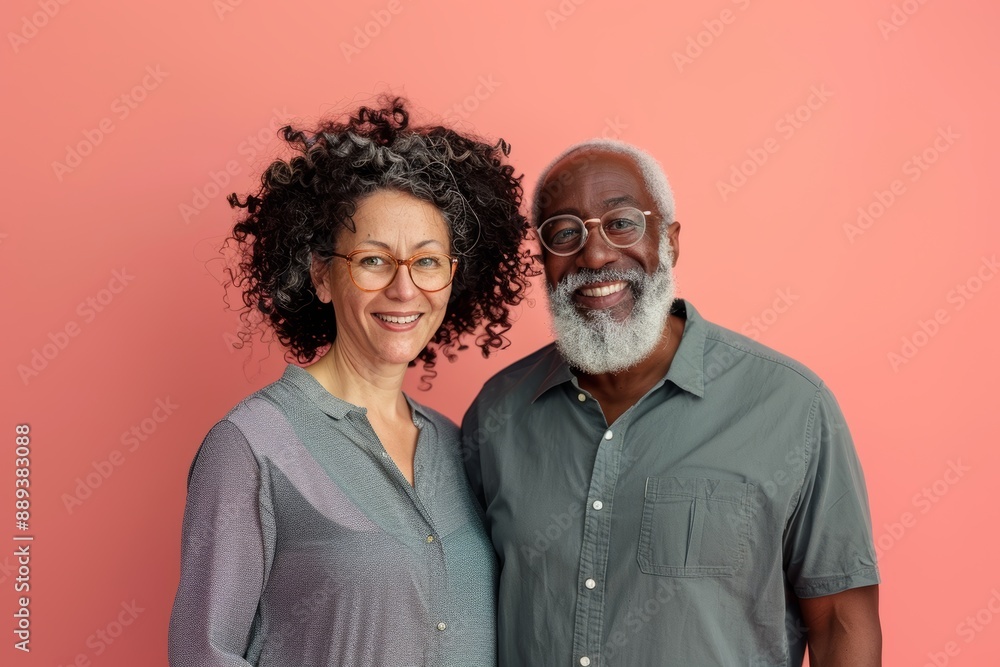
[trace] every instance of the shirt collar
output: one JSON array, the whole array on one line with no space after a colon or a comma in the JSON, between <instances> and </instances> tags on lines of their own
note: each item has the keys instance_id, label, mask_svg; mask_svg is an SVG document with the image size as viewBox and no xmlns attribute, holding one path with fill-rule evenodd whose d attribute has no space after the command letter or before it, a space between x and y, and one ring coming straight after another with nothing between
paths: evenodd
<instances>
[{"instance_id":1,"label":"shirt collar","mask_svg":"<svg viewBox=\"0 0 1000 667\"><path fill-rule=\"evenodd\" d=\"M307 398L312 403L324 413L337 420L344 418L349 412L357 412L363 415L367 415L367 409L353 404L336 397L323 387L311 374L301 367L288 364L282 376L282 381L287 381L300 390ZM426 418L427 416L422 406L403 394L414 414Z\"/></svg>"},{"instance_id":2,"label":"shirt collar","mask_svg":"<svg viewBox=\"0 0 1000 667\"><path fill-rule=\"evenodd\" d=\"M567 364L559 353L555 345L552 345L543 362L547 367L544 371L545 375L542 381L532 397L530 402L534 403L539 397L550 389L565 382L575 382L575 377Z\"/></svg>"},{"instance_id":3,"label":"shirt collar","mask_svg":"<svg viewBox=\"0 0 1000 667\"><path fill-rule=\"evenodd\" d=\"M704 357L707 329L707 325L694 306L682 299L677 299L670 310L674 314L686 318L684 329L680 343L666 375L665 379L672 382L681 389L702 398L705 392Z\"/></svg>"},{"instance_id":4,"label":"shirt collar","mask_svg":"<svg viewBox=\"0 0 1000 667\"><path fill-rule=\"evenodd\" d=\"M664 380L669 381L681 389L702 398L705 392L704 377L704 352L706 337L706 324L694 306L682 299L676 299L671 308L671 313L686 319L681 340ZM531 399L532 404L551 388L566 382L576 383L576 378L554 346L547 356L544 378Z\"/></svg>"}]
</instances>

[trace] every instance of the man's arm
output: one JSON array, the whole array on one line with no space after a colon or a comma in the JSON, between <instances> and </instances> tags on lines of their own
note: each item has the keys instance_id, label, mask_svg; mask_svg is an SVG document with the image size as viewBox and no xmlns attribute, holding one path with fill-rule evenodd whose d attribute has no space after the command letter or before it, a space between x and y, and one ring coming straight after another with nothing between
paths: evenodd
<instances>
[{"instance_id":1,"label":"man's arm","mask_svg":"<svg viewBox=\"0 0 1000 667\"><path fill-rule=\"evenodd\" d=\"M478 396L465 413L461 427L461 453L467 476L474 495L481 507L485 512L486 506L480 462L481 447L484 436L479 426L478 401Z\"/></svg>"},{"instance_id":2,"label":"man's arm","mask_svg":"<svg viewBox=\"0 0 1000 667\"><path fill-rule=\"evenodd\" d=\"M812 598L799 598L799 604L808 632L809 663L811 667L881 667L882 638L878 609L878 586L873 585L850 589L830 595Z\"/></svg>"}]
</instances>

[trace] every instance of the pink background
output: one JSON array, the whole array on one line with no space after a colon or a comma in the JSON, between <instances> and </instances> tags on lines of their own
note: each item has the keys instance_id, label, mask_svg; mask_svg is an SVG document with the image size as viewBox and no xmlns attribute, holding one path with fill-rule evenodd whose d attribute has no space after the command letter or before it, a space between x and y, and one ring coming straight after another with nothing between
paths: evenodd
<instances>
[{"instance_id":1,"label":"pink background","mask_svg":"<svg viewBox=\"0 0 1000 667\"><path fill-rule=\"evenodd\" d=\"M674 187L683 228L679 273L681 291L705 316L804 361L831 385L849 419L866 472L883 577L882 610L887 665L995 665L1000 651L1000 584L997 503L998 254L1000 243L993 206L998 148L998 6L984 2L850 1L820 5L755 0L654 3L589 0L479 4L376 0L342 4L241 0L146 2L14 0L3 5L3 88L7 119L0 248L4 326L0 517L0 662L6 665L164 665L167 624L177 577L186 469L203 435L237 400L281 374L279 347L232 350L238 315L225 309L217 246L235 219L223 195L248 190L279 147L273 130L292 118L308 123L389 89L408 96L426 120L444 121L510 142L528 191L551 156L573 141L604 134L642 145L661 160ZM432 392L416 395L457 420L487 376L550 340L541 286L521 311L508 349L486 362L471 350L455 365L443 363ZM13 650L14 425L31 424L32 653ZM82 480L99 469L112 472L82 502L65 505ZM121 439L132 427L147 428L142 440Z\"/></svg>"}]
</instances>

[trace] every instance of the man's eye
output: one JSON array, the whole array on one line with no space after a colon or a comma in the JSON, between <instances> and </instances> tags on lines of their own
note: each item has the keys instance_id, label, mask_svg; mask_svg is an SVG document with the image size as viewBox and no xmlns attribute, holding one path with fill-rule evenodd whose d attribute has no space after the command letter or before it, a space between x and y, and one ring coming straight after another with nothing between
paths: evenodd
<instances>
[{"instance_id":1,"label":"man's eye","mask_svg":"<svg viewBox=\"0 0 1000 667\"><path fill-rule=\"evenodd\" d=\"M559 244L569 243L579 235L579 230L571 228L567 229L564 229L557 232L552 236L551 241L552 243Z\"/></svg>"},{"instance_id":2,"label":"man's eye","mask_svg":"<svg viewBox=\"0 0 1000 667\"><path fill-rule=\"evenodd\" d=\"M636 227L637 225L634 221L627 218L617 218L606 223L605 229L609 231L627 231Z\"/></svg>"}]
</instances>

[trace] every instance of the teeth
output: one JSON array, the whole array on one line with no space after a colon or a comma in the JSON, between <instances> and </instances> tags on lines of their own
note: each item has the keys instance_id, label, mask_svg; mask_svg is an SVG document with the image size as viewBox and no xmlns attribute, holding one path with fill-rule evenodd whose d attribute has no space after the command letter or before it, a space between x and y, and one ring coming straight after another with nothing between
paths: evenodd
<instances>
[{"instance_id":1,"label":"teeth","mask_svg":"<svg viewBox=\"0 0 1000 667\"><path fill-rule=\"evenodd\" d=\"M592 288L581 288L579 291L581 295L589 297L601 297L616 293L622 290L628 285L623 281L600 287Z\"/></svg>"},{"instance_id":2,"label":"teeth","mask_svg":"<svg viewBox=\"0 0 1000 667\"><path fill-rule=\"evenodd\" d=\"M391 316L391 315L376 314L376 316L385 321L390 323L403 324L411 323L417 320L420 315L418 314L402 317Z\"/></svg>"}]
</instances>

